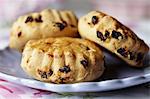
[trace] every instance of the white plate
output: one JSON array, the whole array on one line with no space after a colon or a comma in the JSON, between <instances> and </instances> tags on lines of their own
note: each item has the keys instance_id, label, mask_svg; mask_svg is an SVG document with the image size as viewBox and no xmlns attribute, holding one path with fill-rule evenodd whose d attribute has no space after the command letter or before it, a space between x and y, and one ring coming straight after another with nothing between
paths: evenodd
<instances>
[{"instance_id":1,"label":"white plate","mask_svg":"<svg viewBox=\"0 0 150 99\"><path fill-rule=\"evenodd\" d=\"M113 55L106 53L105 53L107 65L106 63L106 69L104 75L99 79L93 82L86 82L71 84L58 84L46 83L35 80L26 75L19 65L20 63L21 54L11 49L7 48L4 50L0 51L0 77L11 82L12 82L30 87L35 88L51 91L56 92L91 92L102 91L106 91L124 88L140 84L148 82L150 82L150 60L148 55L147 58L145 62L145 65L147 65L147 67L138 69L139 68L134 68L129 66L120 60L114 57L112 57Z\"/></svg>"}]
</instances>

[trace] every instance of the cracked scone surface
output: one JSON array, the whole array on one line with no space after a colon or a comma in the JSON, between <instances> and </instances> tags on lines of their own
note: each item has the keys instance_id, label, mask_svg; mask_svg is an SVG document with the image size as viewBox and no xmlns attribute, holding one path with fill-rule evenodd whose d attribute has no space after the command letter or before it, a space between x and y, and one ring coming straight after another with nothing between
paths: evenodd
<instances>
[{"instance_id":1,"label":"cracked scone surface","mask_svg":"<svg viewBox=\"0 0 150 99\"><path fill-rule=\"evenodd\" d=\"M60 37L64 36L71 37L76 37L78 36L77 27L77 22L78 22L77 18L73 12L68 10L61 10L63 11L52 9L46 9L38 13L33 13L22 16L21 15L13 25L11 30L10 39L10 47L18 50L21 51L23 50L24 46L28 40L44 38L53 37Z\"/></svg>"},{"instance_id":2,"label":"cracked scone surface","mask_svg":"<svg viewBox=\"0 0 150 99\"><path fill-rule=\"evenodd\" d=\"M114 53L126 62L131 65L136 67L140 67L142 66L142 62L145 56L148 52L149 51L149 47L145 44L145 42L138 37L137 36L134 32L122 24L114 18L102 12L98 11L93 11L80 18L78 25L79 32L82 38L85 38L95 42L100 45L107 49L113 53Z\"/></svg>"},{"instance_id":3,"label":"cracked scone surface","mask_svg":"<svg viewBox=\"0 0 150 99\"><path fill-rule=\"evenodd\" d=\"M75 38L62 37L58 38L52 38L37 40L30 40L26 45L23 52L21 64L22 67L25 72L34 78L39 80L42 81L56 83L71 83L87 81L91 81L96 79L100 77L102 74L104 70L104 56L101 50L92 42L88 40L81 39Z\"/></svg>"}]
</instances>

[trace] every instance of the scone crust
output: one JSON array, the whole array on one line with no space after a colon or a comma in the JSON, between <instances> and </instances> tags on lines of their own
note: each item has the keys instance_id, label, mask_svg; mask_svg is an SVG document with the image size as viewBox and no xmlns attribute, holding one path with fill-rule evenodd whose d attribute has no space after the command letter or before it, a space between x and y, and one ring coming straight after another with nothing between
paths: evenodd
<instances>
[{"instance_id":1,"label":"scone crust","mask_svg":"<svg viewBox=\"0 0 150 99\"><path fill-rule=\"evenodd\" d=\"M19 17L16 22L12 25L10 37L10 47L18 50L21 51L23 50L24 46L28 40L44 38L53 37L61 37L65 36L70 37L78 37L77 26L78 19L77 18L73 12L68 10L60 10L50 9L46 9L38 13L32 13L22 16Z\"/></svg>"},{"instance_id":2,"label":"scone crust","mask_svg":"<svg viewBox=\"0 0 150 99\"><path fill-rule=\"evenodd\" d=\"M31 76L36 79L43 81L57 83L71 83L87 81L91 81L96 79L100 77L104 71L104 56L101 50L92 42L91 41L82 39L65 37L60 37L58 38L50 38L38 40L30 40L26 45L23 52L22 57L21 65L24 71Z\"/></svg>"},{"instance_id":3,"label":"scone crust","mask_svg":"<svg viewBox=\"0 0 150 99\"><path fill-rule=\"evenodd\" d=\"M99 11L91 11L91 12L84 16L79 19L78 28L80 34L82 38L85 38L95 42L113 53L114 53L126 62L131 65L136 67L140 67L143 66L143 60L145 56L148 52L149 51L149 47L145 44L145 42L138 37L134 32L127 27L111 16Z\"/></svg>"}]
</instances>

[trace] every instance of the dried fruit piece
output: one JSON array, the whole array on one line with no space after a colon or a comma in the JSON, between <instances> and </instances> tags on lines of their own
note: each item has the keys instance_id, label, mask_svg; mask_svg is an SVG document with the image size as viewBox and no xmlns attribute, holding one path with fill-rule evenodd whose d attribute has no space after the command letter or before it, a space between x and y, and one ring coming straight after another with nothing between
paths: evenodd
<instances>
[{"instance_id":1,"label":"dried fruit piece","mask_svg":"<svg viewBox=\"0 0 150 99\"><path fill-rule=\"evenodd\" d=\"M93 16L92 18L92 22L94 25L98 23L98 17L97 16Z\"/></svg>"},{"instance_id":2,"label":"dried fruit piece","mask_svg":"<svg viewBox=\"0 0 150 99\"><path fill-rule=\"evenodd\" d=\"M26 23L34 21L33 20L32 16L28 16L25 22Z\"/></svg>"},{"instance_id":3,"label":"dried fruit piece","mask_svg":"<svg viewBox=\"0 0 150 99\"><path fill-rule=\"evenodd\" d=\"M67 24L64 20L63 23L57 22L56 24L58 28L59 26L60 31L64 29L67 25Z\"/></svg>"},{"instance_id":4,"label":"dried fruit piece","mask_svg":"<svg viewBox=\"0 0 150 99\"><path fill-rule=\"evenodd\" d=\"M114 30L113 29L111 36L116 39L123 39L123 35L121 33Z\"/></svg>"},{"instance_id":5,"label":"dried fruit piece","mask_svg":"<svg viewBox=\"0 0 150 99\"><path fill-rule=\"evenodd\" d=\"M67 22L65 21L63 21L63 23L66 27L67 26Z\"/></svg>"},{"instance_id":6,"label":"dried fruit piece","mask_svg":"<svg viewBox=\"0 0 150 99\"><path fill-rule=\"evenodd\" d=\"M41 74L41 78L47 78L47 76L46 72L44 72Z\"/></svg>"},{"instance_id":7,"label":"dried fruit piece","mask_svg":"<svg viewBox=\"0 0 150 99\"><path fill-rule=\"evenodd\" d=\"M132 52L129 52L130 58L130 60L133 60L135 57Z\"/></svg>"},{"instance_id":8,"label":"dried fruit piece","mask_svg":"<svg viewBox=\"0 0 150 99\"><path fill-rule=\"evenodd\" d=\"M138 53L137 56L136 62L137 61L141 61L143 59L144 55L142 53Z\"/></svg>"},{"instance_id":9,"label":"dried fruit piece","mask_svg":"<svg viewBox=\"0 0 150 99\"><path fill-rule=\"evenodd\" d=\"M35 18L35 21L38 22L43 22L41 15L40 14L38 18Z\"/></svg>"},{"instance_id":10,"label":"dried fruit piece","mask_svg":"<svg viewBox=\"0 0 150 99\"><path fill-rule=\"evenodd\" d=\"M71 25L69 26L74 27L76 26L71 24Z\"/></svg>"},{"instance_id":11,"label":"dried fruit piece","mask_svg":"<svg viewBox=\"0 0 150 99\"><path fill-rule=\"evenodd\" d=\"M86 50L90 50L90 48L88 47L86 47Z\"/></svg>"},{"instance_id":12,"label":"dried fruit piece","mask_svg":"<svg viewBox=\"0 0 150 99\"><path fill-rule=\"evenodd\" d=\"M52 72L51 68L47 74L49 76L51 76L53 74L53 70Z\"/></svg>"},{"instance_id":13,"label":"dried fruit piece","mask_svg":"<svg viewBox=\"0 0 150 99\"><path fill-rule=\"evenodd\" d=\"M46 54L50 57L53 57L53 54Z\"/></svg>"},{"instance_id":14,"label":"dried fruit piece","mask_svg":"<svg viewBox=\"0 0 150 99\"><path fill-rule=\"evenodd\" d=\"M19 32L18 35L18 37L20 37L22 33L23 32Z\"/></svg>"},{"instance_id":15,"label":"dried fruit piece","mask_svg":"<svg viewBox=\"0 0 150 99\"><path fill-rule=\"evenodd\" d=\"M97 31L97 37L101 39L103 41L107 40L106 39L100 31Z\"/></svg>"},{"instance_id":16,"label":"dried fruit piece","mask_svg":"<svg viewBox=\"0 0 150 99\"><path fill-rule=\"evenodd\" d=\"M70 67L66 66L63 67L59 69L60 72L67 73L71 71Z\"/></svg>"},{"instance_id":17,"label":"dried fruit piece","mask_svg":"<svg viewBox=\"0 0 150 99\"><path fill-rule=\"evenodd\" d=\"M105 37L108 38L110 34L106 29L105 33Z\"/></svg>"},{"instance_id":18,"label":"dried fruit piece","mask_svg":"<svg viewBox=\"0 0 150 99\"><path fill-rule=\"evenodd\" d=\"M129 56L128 55L127 50L126 52L125 48L121 48L117 50L118 53L125 57Z\"/></svg>"},{"instance_id":19,"label":"dried fruit piece","mask_svg":"<svg viewBox=\"0 0 150 99\"><path fill-rule=\"evenodd\" d=\"M70 78L68 77L60 77L59 79L59 83L64 84L66 83L64 82L68 81L66 80Z\"/></svg>"},{"instance_id":20,"label":"dried fruit piece","mask_svg":"<svg viewBox=\"0 0 150 99\"><path fill-rule=\"evenodd\" d=\"M61 78L60 76L59 80L60 78L60 83L63 83L61 84L66 83L64 82L65 78Z\"/></svg>"},{"instance_id":21,"label":"dried fruit piece","mask_svg":"<svg viewBox=\"0 0 150 99\"><path fill-rule=\"evenodd\" d=\"M88 61L89 60L85 59L79 62L84 66L85 69L88 65Z\"/></svg>"},{"instance_id":22,"label":"dried fruit piece","mask_svg":"<svg viewBox=\"0 0 150 99\"><path fill-rule=\"evenodd\" d=\"M89 21L87 24L90 25Z\"/></svg>"},{"instance_id":23,"label":"dried fruit piece","mask_svg":"<svg viewBox=\"0 0 150 99\"><path fill-rule=\"evenodd\" d=\"M42 77L40 78L46 78L47 80L47 75L45 71L38 70L38 74Z\"/></svg>"}]
</instances>

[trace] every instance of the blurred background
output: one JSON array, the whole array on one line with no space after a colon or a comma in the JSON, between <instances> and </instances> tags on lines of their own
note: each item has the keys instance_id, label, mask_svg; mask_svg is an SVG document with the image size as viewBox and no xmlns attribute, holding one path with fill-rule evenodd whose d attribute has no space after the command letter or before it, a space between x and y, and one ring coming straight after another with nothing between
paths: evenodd
<instances>
[{"instance_id":1,"label":"blurred background","mask_svg":"<svg viewBox=\"0 0 150 99\"><path fill-rule=\"evenodd\" d=\"M79 17L87 13L92 10L99 10L111 15L116 18L124 24L128 26L139 35L140 35L140 37L145 39L146 43L149 43L150 45L150 38L149 40L150 34L150 0L0 0L0 8L1 6L0 13L0 33L7 36L10 28L13 22L14 22L18 16L23 15L30 12L39 11L46 8L65 9L74 10L78 17ZM145 34L149 36L144 36Z\"/></svg>"}]
</instances>

